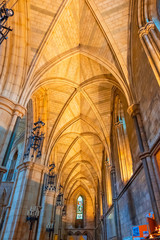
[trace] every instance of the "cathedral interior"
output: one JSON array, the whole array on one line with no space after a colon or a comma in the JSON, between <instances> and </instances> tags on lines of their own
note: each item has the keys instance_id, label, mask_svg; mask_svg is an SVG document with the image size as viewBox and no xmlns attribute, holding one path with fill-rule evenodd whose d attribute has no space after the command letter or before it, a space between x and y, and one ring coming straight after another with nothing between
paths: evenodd
<instances>
[{"instance_id":1,"label":"cathedral interior","mask_svg":"<svg viewBox=\"0 0 160 240\"><path fill-rule=\"evenodd\" d=\"M111 240L125 240L160 239L160 0L13 0L1 1L0 6L0 157L0 240Z\"/></svg>"}]
</instances>

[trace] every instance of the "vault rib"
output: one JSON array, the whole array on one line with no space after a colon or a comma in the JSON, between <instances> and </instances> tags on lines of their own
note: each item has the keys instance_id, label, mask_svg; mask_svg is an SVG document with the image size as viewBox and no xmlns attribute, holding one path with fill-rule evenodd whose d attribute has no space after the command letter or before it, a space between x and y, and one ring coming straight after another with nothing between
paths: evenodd
<instances>
[{"instance_id":1,"label":"vault rib","mask_svg":"<svg viewBox=\"0 0 160 240\"><path fill-rule=\"evenodd\" d=\"M73 119L62 127L58 132L54 138L53 137L52 142L49 142L51 143L47 145L48 153L46 160L47 163L49 158L49 157L54 146L58 140L62 135L65 130L71 126L76 122L80 120L81 120L88 124L90 127L94 129L95 132L95 128L92 126L94 125L92 122L92 125L81 116L79 116ZM106 145L104 141L101 142L103 142L105 147L106 147ZM99 133L96 130L97 134Z\"/></svg>"},{"instance_id":2,"label":"vault rib","mask_svg":"<svg viewBox=\"0 0 160 240\"><path fill-rule=\"evenodd\" d=\"M92 183L94 187L94 190L96 190L95 182L92 175L90 171L86 165L85 163L79 161L75 162L76 165L74 166L78 166L77 167L81 165L83 165L87 170L87 171L89 174L92 180ZM66 190L68 185L69 186L70 185L69 180L65 182L64 189L64 193ZM67 178L68 180L68 177L72 176L69 174L71 173L69 173ZM74 176L73 177L74 179Z\"/></svg>"},{"instance_id":3,"label":"vault rib","mask_svg":"<svg viewBox=\"0 0 160 240\"><path fill-rule=\"evenodd\" d=\"M96 172L93 166L90 162L91 161L83 160L78 161L80 160L78 160L74 162L76 164L77 163L85 165L86 169L87 168L90 175L92 179L94 185L94 189L96 189L96 186L95 181L92 174L90 170L87 166L87 164L91 166L92 166L92 167L94 170ZM71 165L72 163L73 158L71 158L67 163ZM66 165L65 163L64 167L64 169Z\"/></svg>"},{"instance_id":4,"label":"vault rib","mask_svg":"<svg viewBox=\"0 0 160 240\"><path fill-rule=\"evenodd\" d=\"M93 205L94 207L94 200L91 195L89 191L86 187L86 185L85 185L81 182L80 181L80 186L77 187L79 188L76 188L73 192L72 194L72 190L73 188L78 182L79 184L79 180L75 180L75 182L74 182L72 187L69 192L68 195L67 199L70 199L71 198L71 194L72 196L77 190L78 192L80 188L84 189L88 194L89 195Z\"/></svg>"},{"instance_id":5,"label":"vault rib","mask_svg":"<svg viewBox=\"0 0 160 240\"><path fill-rule=\"evenodd\" d=\"M67 188L68 183L70 183L70 184L71 186L71 183L77 180L77 181L82 179L83 178L87 180L88 181L86 177L84 176L85 177L81 177L77 179L77 178L79 174L80 173L78 173L71 178L71 180L70 178L70 177L72 173L72 171L71 171L70 175L68 179L67 178L66 188L64 189L68 189ZM84 184L88 190L89 193L90 191L88 187L85 183L85 181L84 181L80 183L83 184ZM73 170L77 168L79 166L76 166L72 169ZM66 193L64 190L64 195ZM70 182L69 181L69 179L70 179L70 181ZM92 197L91 198L92 200Z\"/></svg>"},{"instance_id":6,"label":"vault rib","mask_svg":"<svg viewBox=\"0 0 160 240\"><path fill-rule=\"evenodd\" d=\"M57 182L59 183L57 183L59 186L61 176L62 168L66 158L67 158L68 155L71 150L76 143L80 138L82 139L89 149L92 155L95 160L95 163L98 170L98 176L100 180L100 168L98 164L97 165L98 160L97 156L88 142L82 137L77 137L71 144L67 150L67 151L64 156L60 164L59 171L59 177Z\"/></svg>"}]
</instances>

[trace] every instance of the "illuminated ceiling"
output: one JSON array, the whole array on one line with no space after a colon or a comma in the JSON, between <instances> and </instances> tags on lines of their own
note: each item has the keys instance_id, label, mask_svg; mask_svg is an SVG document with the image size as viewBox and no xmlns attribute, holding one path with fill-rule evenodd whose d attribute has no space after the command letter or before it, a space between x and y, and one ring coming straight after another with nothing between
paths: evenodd
<instances>
[{"instance_id":1,"label":"illuminated ceiling","mask_svg":"<svg viewBox=\"0 0 160 240\"><path fill-rule=\"evenodd\" d=\"M123 21L125 12L125 20L128 19L129 6L128 1L116 1L113 7L112 1L75 0L67 1L58 0L54 1L40 1L32 0L30 5L31 11L31 58L33 58L31 66L32 71L29 77L26 94L26 98L32 95L35 117L36 119L40 116L46 124L46 136L45 141L46 157L46 163L54 161L56 165L56 172L59 173L58 182L64 186L65 197L69 198L76 189L82 188L89 194L93 203L95 198L97 184L101 179L101 172L103 152L110 158L110 138L111 116L111 93L114 86L118 87L125 94L128 101L130 101L129 89L127 84L128 80L128 74L126 70L127 39L127 21ZM123 33L123 38L119 39L120 33ZM117 19L117 22L113 24L113 20ZM116 11L120 12L117 17ZM49 10L46 6L50 6Z\"/></svg>"}]
</instances>

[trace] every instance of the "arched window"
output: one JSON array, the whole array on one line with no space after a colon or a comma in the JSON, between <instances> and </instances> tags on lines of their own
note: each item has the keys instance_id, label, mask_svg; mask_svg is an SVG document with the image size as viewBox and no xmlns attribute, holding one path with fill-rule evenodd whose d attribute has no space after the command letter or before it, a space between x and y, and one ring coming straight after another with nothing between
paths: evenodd
<instances>
[{"instance_id":1,"label":"arched window","mask_svg":"<svg viewBox=\"0 0 160 240\"><path fill-rule=\"evenodd\" d=\"M77 217L75 218L79 219L83 219L83 200L82 196L79 196L77 200Z\"/></svg>"},{"instance_id":2,"label":"arched window","mask_svg":"<svg viewBox=\"0 0 160 240\"><path fill-rule=\"evenodd\" d=\"M116 137L118 150L119 160L120 170L121 174L121 178L124 183L128 181L130 178L133 172L132 169L132 159L131 154L128 137L127 134L126 123L123 108L122 104L118 95L115 100L115 119Z\"/></svg>"},{"instance_id":3,"label":"arched window","mask_svg":"<svg viewBox=\"0 0 160 240\"><path fill-rule=\"evenodd\" d=\"M13 179L14 172L16 163L18 156L18 151L16 151L11 162L10 168L8 172L7 179L6 181L12 181Z\"/></svg>"}]
</instances>

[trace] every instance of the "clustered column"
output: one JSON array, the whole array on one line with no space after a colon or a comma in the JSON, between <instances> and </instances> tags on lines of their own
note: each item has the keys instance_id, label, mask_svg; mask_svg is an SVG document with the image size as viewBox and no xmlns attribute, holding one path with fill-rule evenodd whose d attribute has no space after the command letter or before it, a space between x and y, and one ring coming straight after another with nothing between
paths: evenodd
<instances>
[{"instance_id":1,"label":"clustered column","mask_svg":"<svg viewBox=\"0 0 160 240\"><path fill-rule=\"evenodd\" d=\"M40 204L40 199L43 182L44 174L47 170L43 165L31 162L32 161L28 161L23 163L18 167L18 172L16 180L8 206L5 219L1 233L0 239L4 240L14 239L19 240L23 238L23 240L28 240L29 232L29 226L26 222L27 211L32 207L30 206L39 206ZM34 224L34 227L32 231L32 236L35 236L36 227Z\"/></svg>"},{"instance_id":2,"label":"clustered column","mask_svg":"<svg viewBox=\"0 0 160 240\"><path fill-rule=\"evenodd\" d=\"M8 145L9 147L9 142L13 134L16 123L18 117L22 118L26 111L26 109L22 106L18 104L16 104L7 98L5 97L0 96L0 176L1 174L0 181L4 175L2 174L6 172L5 165L6 167L5 157L7 150Z\"/></svg>"},{"instance_id":3,"label":"clustered column","mask_svg":"<svg viewBox=\"0 0 160 240\"><path fill-rule=\"evenodd\" d=\"M45 239L45 238L48 233L46 231L46 227L49 223L53 223L53 227L54 225L54 203L56 192L55 186L51 185L52 184L47 184L45 187L43 194L42 201L42 207L39 221L37 237L37 240L41 239ZM52 234L53 236L53 233Z\"/></svg>"},{"instance_id":4,"label":"clustered column","mask_svg":"<svg viewBox=\"0 0 160 240\"><path fill-rule=\"evenodd\" d=\"M149 146L148 148L147 140L144 128L143 123L141 116L139 104L133 104L135 105L131 105L128 109L128 112L131 116L133 118L137 135L138 141L139 146L141 154L140 157L142 161L144 170L145 172L146 179L149 192L152 206L152 208L154 212L157 223L160 224L160 215L156 200L155 194L153 186L153 177L154 177L152 173L153 172L153 168L149 151Z\"/></svg>"}]
</instances>

